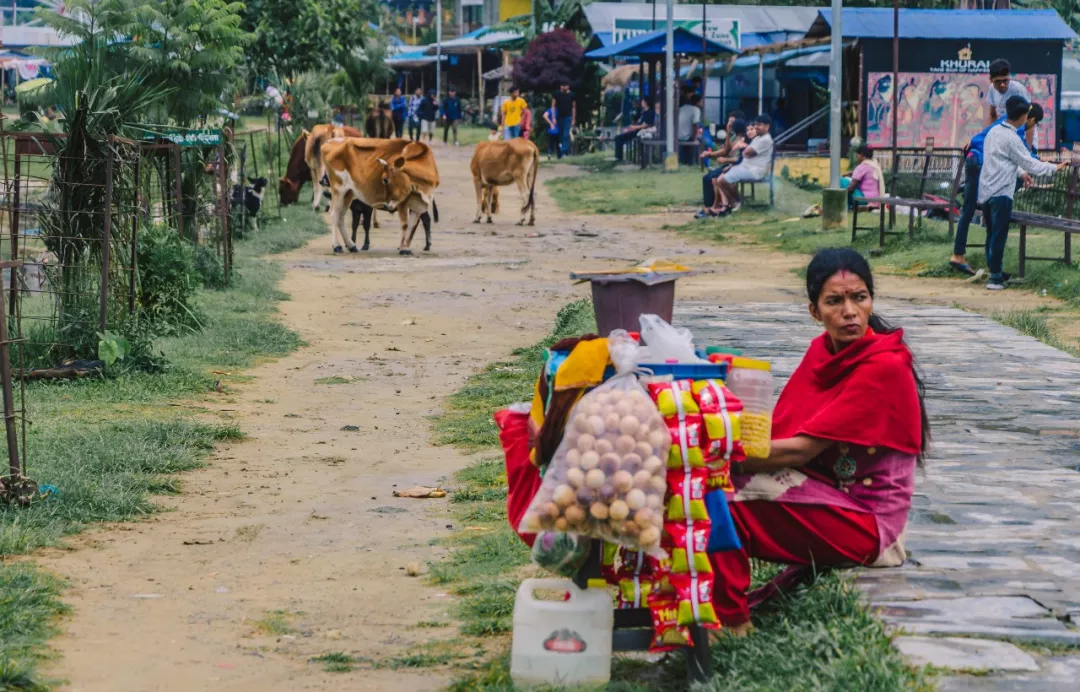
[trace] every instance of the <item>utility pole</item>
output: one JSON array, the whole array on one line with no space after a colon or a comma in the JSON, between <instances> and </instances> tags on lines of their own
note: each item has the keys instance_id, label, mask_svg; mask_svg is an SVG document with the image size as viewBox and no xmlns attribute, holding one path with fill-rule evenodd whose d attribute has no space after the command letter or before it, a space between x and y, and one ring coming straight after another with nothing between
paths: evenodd
<instances>
[{"instance_id":1,"label":"utility pole","mask_svg":"<svg viewBox=\"0 0 1080 692\"><path fill-rule=\"evenodd\" d=\"M436 23L436 103L437 105L442 94L441 87L441 49L442 27L442 0L436 0L436 15L435 19Z\"/></svg>"},{"instance_id":2,"label":"utility pole","mask_svg":"<svg viewBox=\"0 0 1080 692\"><path fill-rule=\"evenodd\" d=\"M840 188L840 167L842 128L842 22L842 0L831 0L831 43L829 80L830 102L830 132L829 136L830 158L830 187L834 189Z\"/></svg>"},{"instance_id":3,"label":"utility pole","mask_svg":"<svg viewBox=\"0 0 1080 692\"><path fill-rule=\"evenodd\" d=\"M830 183L828 188L822 191L822 228L827 231L843 227L847 201L847 191L841 188L840 167L842 111L842 59L843 41L842 18L842 0L831 0L831 42L829 80L830 102L829 138L830 160Z\"/></svg>"},{"instance_id":4,"label":"utility pole","mask_svg":"<svg viewBox=\"0 0 1080 692\"><path fill-rule=\"evenodd\" d=\"M678 170L678 152L676 146L675 129L678 119L675 110L675 92L673 16L673 0L666 0L666 40L664 69L665 73L665 106L663 116L665 126L666 144L665 169L670 170Z\"/></svg>"}]
</instances>

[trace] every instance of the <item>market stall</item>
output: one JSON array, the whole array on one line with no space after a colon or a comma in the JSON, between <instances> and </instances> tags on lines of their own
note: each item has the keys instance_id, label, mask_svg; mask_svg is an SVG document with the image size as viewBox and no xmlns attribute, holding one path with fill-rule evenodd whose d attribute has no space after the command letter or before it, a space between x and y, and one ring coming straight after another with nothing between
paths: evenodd
<instances>
[{"instance_id":1,"label":"market stall","mask_svg":"<svg viewBox=\"0 0 1080 692\"><path fill-rule=\"evenodd\" d=\"M695 346L691 332L670 326L676 278L693 273L691 269L659 260L627 270L571 274L572 278L591 281L599 335L590 334L557 342L549 349L531 401L496 413L507 464L509 522L532 549L533 561L565 580L525 580L518 595L511 671L516 682L578 684L608 681L611 651L667 651L686 647L688 678L700 682L709 676L708 630L721 628L711 600L715 576L708 555L741 547L728 507L733 462L769 456L773 386L769 364L718 346ZM532 593L539 588L562 590L566 600L538 605ZM562 626L547 632L547 617L554 613ZM566 651L591 652L589 656L565 657Z\"/></svg>"}]
</instances>

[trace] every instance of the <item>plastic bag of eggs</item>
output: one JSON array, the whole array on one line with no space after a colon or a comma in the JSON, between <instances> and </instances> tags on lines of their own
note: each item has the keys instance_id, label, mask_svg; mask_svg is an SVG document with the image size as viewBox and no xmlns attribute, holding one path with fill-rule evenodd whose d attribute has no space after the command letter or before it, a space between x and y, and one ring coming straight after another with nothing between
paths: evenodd
<instances>
[{"instance_id":1,"label":"plastic bag of eggs","mask_svg":"<svg viewBox=\"0 0 1080 692\"><path fill-rule=\"evenodd\" d=\"M523 530L531 532L549 530L578 533L615 542L633 549L659 550L663 517L663 503L666 491L666 460L670 444L670 435L654 403L633 376L617 378L585 395L571 412L561 444L545 474L542 486L525 515Z\"/></svg>"}]
</instances>

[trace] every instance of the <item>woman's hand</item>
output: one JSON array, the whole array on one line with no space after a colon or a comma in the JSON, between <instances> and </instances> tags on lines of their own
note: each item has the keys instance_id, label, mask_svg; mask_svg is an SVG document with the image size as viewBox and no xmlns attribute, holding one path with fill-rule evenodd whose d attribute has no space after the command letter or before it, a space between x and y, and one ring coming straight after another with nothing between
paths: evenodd
<instances>
[{"instance_id":1,"label":"woman's hand","mask_svg":"<svg viewBox=\"0 0 1080 692\"><path fill-rule=\"evenodd\" d=\"M796 468L804 465L818 456L832 445L834 441L802 435L791 438L772 440L768 459L749 459L738 466L738 471L742 473L754 473L778 471L787 468Z\"/></svg>"}]
</instances>

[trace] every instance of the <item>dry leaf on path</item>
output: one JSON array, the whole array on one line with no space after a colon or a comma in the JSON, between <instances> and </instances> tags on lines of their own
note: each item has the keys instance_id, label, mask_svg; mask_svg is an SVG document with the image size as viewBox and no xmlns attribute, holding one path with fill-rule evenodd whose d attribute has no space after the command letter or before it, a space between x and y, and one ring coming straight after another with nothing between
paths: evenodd
<instances>
[{"instance_id":1,"label":"dry leaf on path","mask_svg":"<svg viewBox=\"0 0 1080 692\"><path fill-rule=\"evenodd\" d=\"M446 491L437 487L416 486L407 490L401 491L396 490L392 493L394 497L402 497L422 499L427 498L441 498L447 495Z\"/></svg>"}]
</instances>

